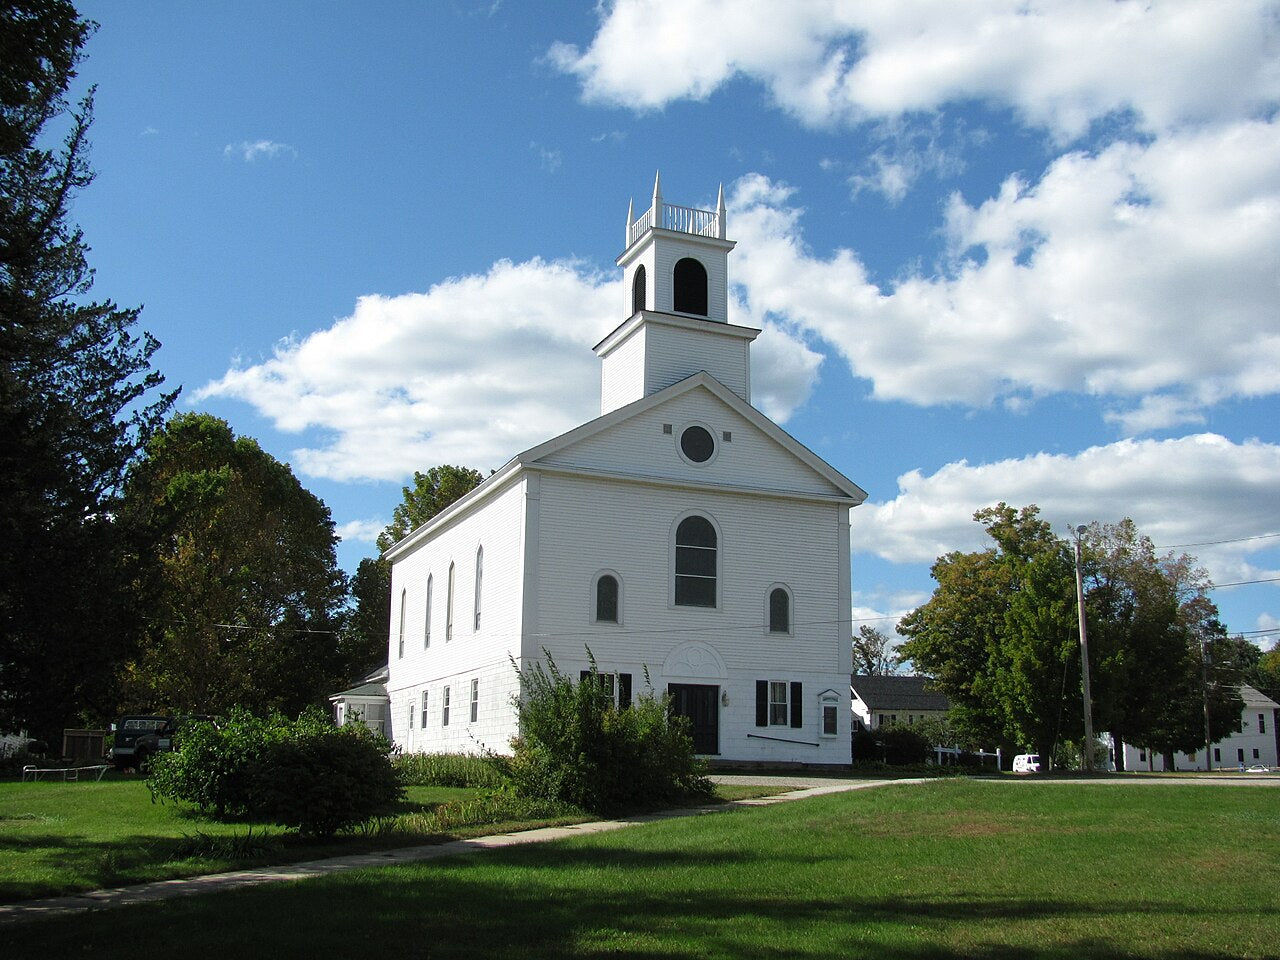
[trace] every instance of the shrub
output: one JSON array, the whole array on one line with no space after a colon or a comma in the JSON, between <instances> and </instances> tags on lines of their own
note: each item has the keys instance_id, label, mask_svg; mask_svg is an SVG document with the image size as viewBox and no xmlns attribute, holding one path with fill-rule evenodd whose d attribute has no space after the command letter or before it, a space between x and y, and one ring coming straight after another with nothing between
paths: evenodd
<instances>
[{"instance_id":1,"label":"shrub","mask_svg":"<svg viewBox=\"0 0 1280 960\"><path fill-rule=\"evenodd\" d=\"M928 739L908 727L889 724L872 731L860 730L853 733L852 751L855 764L866 762L880 762L891 766L921 764L927 762L933 753Z\"/></svg>"},{"instance_id":2,"label":"shrub","mask_svg":"<svg viewBox=\"0 0 1280 960\"><path fill-rule=\"evenodd\" d=\"M185 727L177 750L152 757L147 781L153 800L185 801L194 805L203 812L220 818L250 813L253 807L253 775L269 745L284 738L291 722L277 713L265 718L257 717L242 708L236 708L218 725L206 720Z\"/></svg>"},{"instance_id":3,"label":"shrub","mask_svg":"<svg viewBox=\"0 0 1280 960\"><path fill-rule=\"evenodd\" d=\"M207 722L190 726L176 751L155 757L147 780L153 799L185 801L214 816L245 815L295 828L305 835L327 836L364 820L400 796L402 789L389 761L387 740L359 723L335 728L323 712L313 708L292 722L277 713L262 719L236 709L220 727Z\"/></svg>"},{"instance_id":4,"label":"shrub","mask_svg":"<svg viewBox=\"0 0 1280 960\"><path fill-rule=\"evenodd\" d=\"M512 741L513 755L507 765L515 793L520 796L561 801L600 815L708 798L713 791L695 754L685 718L670 717L666 700L655 698L646 676L646 691L626 709L617 709L589 650L590 674L578 684L560 672L546 649L546 664L519 671L523 695L518 704L520 734Z\"/></svg>"},{"instance_id":5,"label":"shrub","mask_svg":"<svg viewBox=\"0 0 1280 960\"><path fill-rule=\"evenodd\" d=\"M506 781L506 777L495 757L457 754L430 754L412 753L396 755L392 760L392 764L403 785L492 788L500 788Z\"/></svg>"},{"instance_id":6,"label":"shrub","mask_svg":"<svg viewBox=\"0 0 1280 960\"><path fill-rule=\"evenodd\" d=\"M253 769L253 813L283 826L297 828L303 835L328 836L363 821L401 796L403 790L390 762L386 740L362 724L332 725L324 714L317 712L303 714L286 737L271 743Z\"/></svg>"}]
</instances>

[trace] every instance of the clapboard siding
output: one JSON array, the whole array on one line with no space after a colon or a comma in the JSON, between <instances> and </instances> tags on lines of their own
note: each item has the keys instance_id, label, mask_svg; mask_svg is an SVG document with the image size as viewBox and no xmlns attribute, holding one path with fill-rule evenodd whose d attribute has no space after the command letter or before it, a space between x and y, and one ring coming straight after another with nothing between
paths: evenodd
<instances>
[{"instance_id":1,"label":"clapboard siding","mask_svg":"<svg viewBox=\"0 0 1280 960\"><path fill-rule=\"evenodd\" d=\"M506 702L510 685L500 685L501 674L513 673L509 658L519 653L522 568L523 564L524 483L522 479L490 498L481 510L473 511L421 543L393 565L388 684L394 740L398 743L419 742L423 734L417 724L410 740L400 738L400 731L406 722L409 702L420 705L422 687L437 689L449 683L455 697L479 670L497 670L497 674L484 673L484 687L508 691L498 699L502 706L486 711L487 720L474 726L468 735L504 743L513 731ZM480 627L476 630L474 617L476 551L483 544L484 554ZM446 640L448 568L455 563L454 624L452 640ZM426 585L429 574L433 578L431 647L424 647ZM399 655L399 608L403 591L406 607L404 656ZM456 729L445 732L450 743L459 736Z\"/></svg>"}]
</instances>

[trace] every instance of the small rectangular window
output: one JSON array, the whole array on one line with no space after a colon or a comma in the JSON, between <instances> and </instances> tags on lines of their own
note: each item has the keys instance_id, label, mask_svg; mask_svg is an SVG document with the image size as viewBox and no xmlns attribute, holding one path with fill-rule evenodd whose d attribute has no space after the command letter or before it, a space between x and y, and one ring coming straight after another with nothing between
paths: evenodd
<instances>
[{"instance_id":1,"label":"small rectangular window","mask_svg":"<svg viewBox=\"0 0 1280 960\"><path fill-rule=\"evenodd\" d=\"M470 722L475 723L478 718L478 679L471 680L470 699Z\"/></svg>"},{"instance_id":2,"label":"small rectangular window","mask_svg":"<svg viewBox=\"0 0 1280 960\"><path fill-rule=\"evenodd\" d=\"M770 681L769 688L769 725L787 725L789 721L788 686L787 682Z\"/></svg>"},{"instance_id":3,"label":"small rectangular window","mask_svg":"<svg viewBox=\"0 0 1280 960\"><path fill-rule=\"evenodd\" d=\"M442 707L441 722L442 726L449 726L450 704L450 700L451 690L450 686L444 686L442 692Z\"/></svg>"},{"instance_id":4,"label":"small rectangular window","mask_svg":"<svg viewBox=\"0 0 1280 960\"><path fill-rule=\"evenodd\" d=\"M1252 753L1252 759L1256 760L1260 759L1259 748L1253 748Z\"/></svg>"},{"instance_id":5,"label":"small rectangular window","mask_svg":"<svg viewBox=\"0 0 1280 960\"><path fill-rule=\"evenodd\" d=\"M1214 762L1220 762L1221 760L1220 748L1214 748Z\"/></svg>"},{"instance_id":6,"label":"small rectangular window","mask_svg":"<svg viewBox=\"0 0 1280 960\"><path fill-rule=\"evenodd\" d=\"M1258 716L1258 732L1261 734L1265 734L1266 730L1266 724L1265 715L1260 713Z\"/></svg>"},{"instance_id":7,"label":"small rectangular window","mask_svg":"<svg viewBox=\"0 0 1280 960\"><path fill-rule=\"evenodd\" d=\"M1238 761L1242 763L1245 759L1244 754L1244 749L1239 747L1237 751L1238 755Z\"/></svg>"},{"instance_id":8,"label":"small rectangular window","mask_svg":"<svg viewBox=\"0 0 1280 960\"><path fill-rule=\"evenodd\" d=\"M411 731L414 725L414 705L411 701L408 705L408 727Z\"/></svg>"},{"instance_id":9,"label":"small rectangular window","mask_svg":"<svg viewBox=\"0 0 1280 960\"><path fill-rule=\"evenodd\" d=\"M823 723L823 734L826 736L835 736L837 732L838 715L837 712L837 705L831 704L824 704L822 709Z\"/></svg>"},{"instance_id":10,"label":"small rectangular window","mask_svg":"<svg viewBox=\"0 0 1280 960\"><path fill-rule=\"evenodd\" d=\"M424 690L422 693L422 698L420 716L421 727L425 729L427 727L429 706L428 691Z\"/></svg>"}]
</instances>

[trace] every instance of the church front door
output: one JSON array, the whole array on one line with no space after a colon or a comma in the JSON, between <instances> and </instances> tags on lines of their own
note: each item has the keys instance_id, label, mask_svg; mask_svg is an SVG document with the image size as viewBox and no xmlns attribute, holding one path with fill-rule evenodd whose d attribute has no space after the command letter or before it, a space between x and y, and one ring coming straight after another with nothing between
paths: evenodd
<instances>
[{"instance_id":1,"label":"church front door","mask_svg":"<svg viewBox=\"0 0 1280 960\"><path fill-rule=\"evenodd\" d=\"M719 755L718 730L719 687L714 685L688 684L668 684L668 690L671 700L671 714L690 718L695 753L705 755Z\"/></svg>"}]
</instances>

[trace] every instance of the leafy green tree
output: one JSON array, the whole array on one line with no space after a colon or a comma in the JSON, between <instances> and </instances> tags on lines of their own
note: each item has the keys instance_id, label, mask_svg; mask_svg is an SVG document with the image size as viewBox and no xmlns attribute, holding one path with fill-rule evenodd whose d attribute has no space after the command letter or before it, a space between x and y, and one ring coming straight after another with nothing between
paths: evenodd
<instances>
[{"instance_id":1,"label":"leafy green tree","mask_svg":"<svg viewBox=\"0 0 1280 960\"><path fill-rule=\"evenodd\" d=\"M892 640L881 631L863 623L853 638L853 673L867 675L891 675L897 672L900 663L891 646Z\"/></svg>"},{"instance_id":2,"label":"leafy green tree","mask_svg":"<svg viewBox=\"0 0 1280 960\"><path fill-rule=\"evenodd\" d=\"M154 395L163 378L149 366L159 344L149 335L132 332L140 311L88 299L93 277L82 232L69 217L72 201L93 179L87 159L93 93L71 108L65 95L93 26L66 0L10 0L0 6L0 727L27 726L49 739L78 714L102 718L110 713L115 668L130 648L135 613L129 602L126 538L111 522L125 471L172 402L174 394ZM61 145L49 149L51 129L66 129Z\"/></svg>"},{"instance_id":3,"label":"leafy green tree","mask_svg":"<svg viewBox=\"0 0 1280 960\"><path fill-rule=\"evenodd\" d=\"M1003 503L975 512L974 519L983 524L997 545L981 553L948 553L934 564L932 572L939 585L930 601L904 618L897 630L908 638L899 651L902 658L911 660L918 671L933 678L953 702L952 719L962 736L981 742L1034 747L1037 752L1049 754L1062 726L1074 732L1073 722L1083 714L1079 708L1068 715L1065 706L1073 691L1078 705L1079 685L1070 685L1070 662L1073 651L1072 566L1065 549L1033 505L1017 510Z\"/></svg>"},{"instance_id":4,"label":"leafy green tree","mask_svg":"<svg viewBox=\"0 0 1280 960\"><path fill-rule=\"evenodd\" d=\"M216 714L237 705L295 713L308 704L317 703L356 668L337 617L346 595L345 579L336 562L333 523L327 506L299 484L289 468L265 453L253 439L235 436L226 422L207 414L178 415L153 437L128 482L122 521L143 532L151 550L148 576L140 586L152 612L138 658L129 665L128 678L134 706Z\"/></svg>"},{"instance_id":5,"label":"leafy green tree","mask_svg":"<svg viewBox=\"0 0 1280 960\"><path fill-rule=\"evenodd\" d=\"M484 478L477 470L460 466L442 465L430 468L425 474L415 471L412 487L402 487L402 502L394 508L392 520L377 540L378 549L384 552L414 530L426 523L481 483Z\"/></svg>"},{"instance_id":6,"label":"leafy green tree","mask_svg":"<svg viewBox=\"0 0 1280 960\"><path fill-rule=\"evenodd\" d=\"M402 500L394 510L392 520L376 540L379 551L385 551L476 487L484 479L477 470L461 466L441 465L432 468L425 473L415 472L413 486L402 487ZM351 589L354 605L348 621L353 644L363 651L368 665L374 665L386 656L391 607L390 584L390 563L379 557L362 559L352 579Z\"/></svg>"},{"instance_id":7,"label":"leafy green tree","mask_svg":"<svg viewBox=\"0 0 1280 960\"><path fill-rule=\"evenodd\" d=\"M347 612L346 626L357 670L372 669L386 660L391 605L390 592L390 564L383 559L366 557L360 561L350 581L350 597L352 605Z\"/></svg>"},{"instance_id":8,"label":"leafy green tree","mask_svg":"<svg viewBox=\"0 0 1280 960\"><path fill-rule=\"evenodd\" d=\"M1003 503L975 514L997 545L981 553L951 553L939 559L932 570L938 586L929 602L905 617L898 630L909 638L900 651L952 698L955 728L970 739L1031 748L1050 757L1064 741L1080 739L1083 713L1073 557L1032 506L1016 510ZM1212 584L1189 556L1159 556L1130 520L1113 525L1094 524L1084 533L1082 549L1095 728L1162 752L1193 751L1204 744L1204 702L1207 695L1215 740L1239 723L1238 672L1221 665L1202 671L1201 650L1217 657L1226 639L1208 592Z\"/></svg>"}]
</instances>

